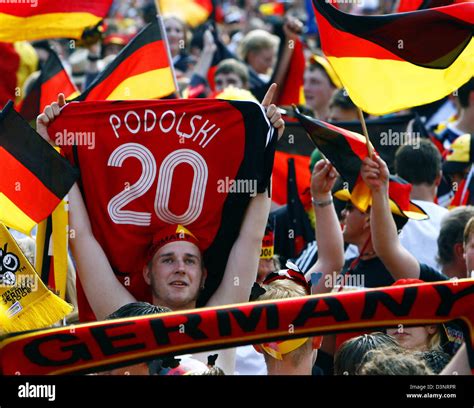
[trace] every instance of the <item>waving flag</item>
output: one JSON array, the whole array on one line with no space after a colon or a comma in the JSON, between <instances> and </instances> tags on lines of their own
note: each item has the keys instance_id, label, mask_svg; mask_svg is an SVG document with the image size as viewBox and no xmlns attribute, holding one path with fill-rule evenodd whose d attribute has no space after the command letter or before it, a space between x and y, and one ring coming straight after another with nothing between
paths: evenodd
<instances>
[{"instance_id":1,"label":"waving flag","mask_svg":"<svg viewBox=\"0 0 474 408\"><path fill-rule=\"evenodd\" d=\"M53 0L38 0L30 2L20 1L6 1L0 2L0 41L7 42L26 40L35 40L53 38L71 38L80 39L85 28L94 26L106 16L113 0L69 0L65 1Z\"/></svg>"},{"instance_id":2,"label":"waving flag","mask_svg":"<svg viewBox=\"0 0 474 408\"><path fill-rule=\"evenodd\" d=\"M116 100L157 99L168 97L173 97L176 90L172 68L167 50L166 41L161 32L159 21L154 21L143 29L116 57L99 75L96 79L76 100L81 101Z\"/></svg>"},{"instance_id":3,"label":"waving flag","mask_svg":"<svg viewBox=\"0 0 474 408\"><path fill-rule=\"evenodd\" d=\"M28 93L20 103L17 108L22 116L29 121L35 120L38 115L42 112L47 105L57 100L58 93L63 93L68 99L77 95L78 91L69 75L64 68L57 54L50 48L48 58L42 67L40 75L30 89Z\"/></svg>"},{"instance_id":4,"label":"waving flag","mask_svg":"<svg viewBox=\"0 0 474 408\"><path fill-rule=\"evenodd\" d=\"M214 11L214 5L212 0L156 0L159 7L157 8L163 16L173 15L178 17L192 27L196 27L208 20Z\"/></svg>"},{"instance_id":5,"label":"waving flag","mask_svg":"<svg viewBox=\"0 0 474 408\"><path fill-rule=\"evenodd\" d=\"M32 228L52 213L77 179L77 171L58 152L38 135L14 110L10 101L0 114L0 183L0 221L12 228L29 235Z\"/></svg>"},{"instance_id":6,"label":"waving flag","mask_svg":"<svg viewBox=\"0 0 474 408\"><path fill-rule=\"evenodd\" d=\"M359 134L340 128L328 123L307 117L296 111L296 116L305 129L316 146L334 166L346 183L346 187L338 192L337 198L351 201L360 211L366 212L370 205L372 199L370 190L360 176L360 169L363 161L368 155L366 138ZM422 220L427 218L426 212L409 200L411 185L399 177L390 177L389 188L390 203L392 212L403 217Z\"/></svg>"},{"instance_id":7,"label":"waving flag","mask_svg":"<svg viewBox=\"0 0 474 408\"><path fill-rule=\"evenodd\" d=\"M474 75L474 3L464 3L413 12L378 16L359 16L346 14L338 10L323 0L313 0L324 53L337 73L355 104L368 113L381 115L432 102L447 95L467 82Z\"/></svg>"},{"instance_id":8,"label":"waving flag","mask_svg":"<svg viewBox=\"0 0 474 408\"><path fill-rule=\"evenodd\" d=\"M23 42L18 42L13 44L7 43L0 43L0 103L0 107L4 106L9 100L15 100L18 95L18 89L22 89L24 83L28 76L38 69L38 57L35 50L29 43Z\"/></svg>"}]
</instances>

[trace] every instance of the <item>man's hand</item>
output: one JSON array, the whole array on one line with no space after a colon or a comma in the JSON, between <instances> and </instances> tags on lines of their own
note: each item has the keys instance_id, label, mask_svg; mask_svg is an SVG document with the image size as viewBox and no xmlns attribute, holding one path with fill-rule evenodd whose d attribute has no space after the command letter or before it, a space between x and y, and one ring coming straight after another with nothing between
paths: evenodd
<instances>
[{"instance_id":1,"label":"man's hand","mask_svg":"<svg viewBox=\"0 0 474 408\"><path fill-rule=\"evenodd\" d=\"M284 120L282 119L281 114L278 109L275 105L271 103L278 85L274 82L270 87L262 101L262 106L265 108L267 116L271 123L278 131L278 138L281 138L284 132L285 126Z\"/></svg>"},{"instance_id":2,"label":"man's hand","mask_svg":"<svg viewBox=\"0 0 474 408\"><path fill-rule=\"evenodd\" d=\"M204 32L203 39L203 52L204 52L211 54L215 54L213 53L217 50L217 46L215 43L214 39L213 34L210 29L208 29Z\"/></svg>"},{"instance_id":3,"label":"man's hand","mask_svg":"<svg viewBox=\"0 0 474 408\"><path fill-rule=\"evenodd\" d=\"M329 161L323 159L318 161L314 167L313 172L311 178L311 194L313 198L320 200L327 198L329 196L337 178L338 173Z\"/></svg>"},{"instance_id":4,"label":"man's hand","mask_svg":"<svg viewBox=\"0 0 474 408\"><path fill-rule=\"evenodd\" d=\"M51 123L60 113L60 108L66 104L65 97L61 92L58 96L58 100L50 105L46 106L43 112L37 117L36 124L36 129L39 134L47 141L54 146L54 141L50 139L47 130L47 128Z\"/></svg>"},{"instance_id":5,"label":"man's hand","mask_svg":"<svg viewBox=\"0 0 474 408\"><path fill-rule=\"evenodd\" d=\"M302 22L296 18L292 17L286 17L286 20L283 26L283 30L286 38L288 40L296 40L301 33L302 35L304 26Z\"/></svg>"},{"instance_id":6,"label":"man's hand","mask_svg":"<svg viewBox=\"0 0 474 408\"><path fill-rule=\"evenodd\" d=\"M372 159L368 157L365 158L361 167L361 176L364 181L373 192L388 191L389 179L390 174L387 166L385 162L377 155L373 155Z\"/></svg>"}]
</instances>

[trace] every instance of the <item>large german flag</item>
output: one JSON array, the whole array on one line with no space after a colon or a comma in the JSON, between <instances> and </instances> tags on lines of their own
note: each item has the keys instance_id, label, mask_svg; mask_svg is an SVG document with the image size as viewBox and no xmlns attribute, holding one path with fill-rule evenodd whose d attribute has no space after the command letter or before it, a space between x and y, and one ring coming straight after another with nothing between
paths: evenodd
<instances>
[{"instance_id":1,"label":"large german flag","mask_svg":"<svg viewBox=\"0 0 474 408\"><path fill-rule=\"evenodd\" d=\"M69 75L65 70L57 54L50 48L48 58L42 67L40 75L29 90L22 101L18 104L17 108L21 115L28 121L35 120L38 115L42 112L47 105L57 100L58 93L62 93L69 99L78 95L78 91Z\"/></svg>"},{"instance_id":2,"label":"large german flag","mask_svg":"<svg viewBox=\"0 0 474 408\"><path fill-rule=\"evenodd\" d=\"M171 63L169 57L165 40L161 33L159 22L155 21L147 26L124 48L87 89L74 100L82 101L115 100L158 99L174 96L176 90Z\"/></svg>"},{"instance_id":3,"label":"large german flag","mask_svg":"<svg viewBox=\"0 0 474 408\"><path fill-rule=\"evenodd\" d=\"M210 18L214 10L214 5L212 0L156 0L158 7L158 9L163 16L172 15L178 17L192 27L196 27L205 22Z\"/></svg>"},{"instance_id":4,"label":"large german flag","mask_svg":"<svg viewBox=\"0 0 474 408\"><path fill-rule=\"evenodd\" d=\"M366 212L371 204L371 192L360 176L361 163L368 155L366 140L364 136L306 116L302 115L296 110L296 116L315 145L334 166L345 182L344 190L339 191L336 197L343 200L350 200L361 212ZM389 187L390 202L392 213L406 218L419 219L419 220L428 218L425 212L409 200L411 185L399 177L391 177Z\"/></svg>"},{"instance_id":5,"label":"large german flag","mask_svg":"<svg viewBox=\"0 0 474 408\"><path fill-rule=\"evenodd\" d=\"M366 112L378 115L385 114L432 102L445 96L465 83L473 76L474 70L474 3L465 3L406 13L377 16L357 16L343 13L322 0L313 0L323 51L340 78L353 101Z\"/></svg>"},{"instance_id":6,"label":"large german flag","mask_svg":"<svg viewBox=\"0 0 474 408\"><path fill-rule=\"evenodd\" d=\"M106 16L113 0L69 0L65 1L55 0L37 0L29 2L23 1L0 2L0 41L11 42L25 40L35 40L51 38L71 38L80 39L85 28L95 25Z\"/></svg>"},{"instance_id":7,"label":"large german flag","mask_svg":"<svg viewBox=\"0 0 474 408\"><path fill-rule=\"evenodd\" d=\"M0 221L19 231L29 234L34 225L46 218L57 206L69 190L77 178L78 174L68 161L64 158L35 132L16 112L13 108L13 103L9 102L0 114L0 167L1 171L0 184Z\"/></svg>"}]
</instances>

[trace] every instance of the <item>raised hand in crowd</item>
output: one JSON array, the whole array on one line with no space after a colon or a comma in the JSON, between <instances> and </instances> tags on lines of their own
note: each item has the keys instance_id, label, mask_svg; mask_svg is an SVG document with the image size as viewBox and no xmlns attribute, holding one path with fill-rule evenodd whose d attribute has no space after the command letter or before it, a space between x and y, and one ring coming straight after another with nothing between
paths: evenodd
<instances>
[{"instance_id":1,"label":"raised hand in crowd","mask_svg":"<svg viewBox=\"0 0 474 408\"><path fill-rule=\"evenodd\" d=\"M60 108L64 106L66 102L64 94L60 93L58 96L57 102L53 102L51 105L47 105L42 113L37 117L36 124L36 131L47 141L51 144L55 146L54 140L51 139L48 134L47 128L54 120L60 113Z\"/></svg>"},{"instance_id":2,"label":"raised hand in crowd","mask_svg":"<svg viewBox=\"0 0 474 408\"><path fill-rule=\"evenodd\" d=\"M318 259L314 266L307 272L306 277L313 282L312 290L312 294L329 292L332 287L326 287L324 277L328 274L338 273L342 269L344 262L344 246L342 234L340 226L334 206L331 191L337 178L337 173L332 164L325 160L320 160L314 167L311 179L311 193L313 206L317 220L315 224L316 239L318 246Z\"/></svg>"},{"instance_id":3,"label":"raised hand in crowd","mask_svg":"<svg viewBox=\"0 0 474 408\"><path fill-rule=\"evenodd\" d=\"M278 133L278 138L281 138L284 132L285 126L284 120L282 118L281 114L278 109L276 105L272 103L274 97L277 90L277 84L273 83L268 90L262 101L262 105L265 109L267 117L270 121L273 126L277 129Z\"/></svg>"},{"instance_id":4,"label":"raised hand in crowd","mask_svg":"<svg viewBox=\"0 0 474 408\"><path fill-rule=\"evenodd\" d=\"M370 220L372 243L376 253L395 280L402 279L420 279L424 280L420 273L420 264L412 254L401 245L398 235L397 228L390 209L389 190L389 171L385 162L376 154L371 158L367 157L364 161L361 168L361 176L372 192L372 203L370 215Z\"/></svg>"}]
</instances>

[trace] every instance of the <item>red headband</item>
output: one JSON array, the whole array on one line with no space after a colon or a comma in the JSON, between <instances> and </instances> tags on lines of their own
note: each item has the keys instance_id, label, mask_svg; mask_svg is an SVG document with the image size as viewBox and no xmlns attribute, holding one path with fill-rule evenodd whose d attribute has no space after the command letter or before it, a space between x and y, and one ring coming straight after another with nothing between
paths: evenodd
<instances>
[{"instance_id":1,"label":"red headband","mask_svg":"<svg viewBox=\"0 0 474 408\"><path fill-rule=\"evenodd\" d=\"M186 228L182 225L178 224L173 224L161 229L154 235L152 245L151 245L147 255L146 263L150 262L157 251L162 247L167 244L172 242L181 241L190 242L197 246L202 253L202 250L199 244L199 240Z\"/></svg>"}]
</instances>

